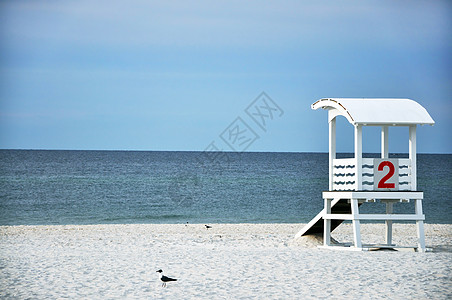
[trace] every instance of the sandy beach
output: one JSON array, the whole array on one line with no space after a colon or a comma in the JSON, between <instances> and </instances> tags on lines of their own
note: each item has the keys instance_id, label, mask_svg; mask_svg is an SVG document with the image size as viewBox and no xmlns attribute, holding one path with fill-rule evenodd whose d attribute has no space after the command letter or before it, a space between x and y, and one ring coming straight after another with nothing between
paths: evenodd
<instances>
[{"instance_id":1,"label":"sandy beach","mask_svg":"<svg viewBox=\"0 0 452 300\"><path fill-rule=\"evenodd\" d=\"M385 251L354 252L325 250L303 241L293 241L294 236L304 224L208 224L213 227L207 230L203 224L148 224L142 225L0 226L0 299L52 299L63 298L80 299L287 299L450 299L452 295L452 225L426 224L426 244L434 250L428 253ZM415 224L395 224L394 242L404 245L416 245ZM383 242L384 224L363 224L362 228L363 242ZM351 241L351 225L343 224L332 234L339 241ZM176 278L178 282L170 282L166 288L162 287L158 277L157 269L163 269L165 275Z\"/></svg>"}]
</instances>

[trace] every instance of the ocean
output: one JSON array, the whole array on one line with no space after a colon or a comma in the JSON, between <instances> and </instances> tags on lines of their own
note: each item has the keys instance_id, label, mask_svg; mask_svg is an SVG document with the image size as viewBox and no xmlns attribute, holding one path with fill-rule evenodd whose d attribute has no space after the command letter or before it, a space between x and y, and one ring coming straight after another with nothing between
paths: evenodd
<instances>
[{"instance_id":1,"label":"ocean","mask_svg":"<svg viewBox=\"0 0 452 300\"><path fill-rule=\"evenodd\" d=\"M129 151L73 151L51 150L0 150L0 225L130 224L147 223L307 223L324 207L321 192L328 189L328 153L204 152ZM424 191L423 207L427 223L452 224L452 154L418 154L418 190ZM383 207L381 203L371 203L361 206L363 212L377 212ZM413 203L399 203L395 205L395 212L415 211Z\"/></svg>"}]
</instances>

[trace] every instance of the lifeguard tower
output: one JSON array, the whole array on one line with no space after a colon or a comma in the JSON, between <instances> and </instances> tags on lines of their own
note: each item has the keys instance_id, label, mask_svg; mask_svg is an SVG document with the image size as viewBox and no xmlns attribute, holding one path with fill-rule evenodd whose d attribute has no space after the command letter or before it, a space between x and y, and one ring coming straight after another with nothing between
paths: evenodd
<instances>
[{"instance_id":1,"label":"lifeguard tower","mask_svg":"<svg viewBox=\"0 0 452 300\"><path fill-rule=\"evenodd\" d=\"M425 109L415 101L408 99L358 99L328 98L317 101L310 107L315 110L321 108L328 111L329 133L329 190L322 193L325 208L298 233L295 238L306 235L323 233L323 247L328 248L354 250L369 250L375 248L393 248L397 247L392 242L392 221L416 221L418 242L417 247L412 247L421 252L425 251L424 223L425 217L422 209L423 191L417 191L416 176L416 128L418 124L422 125L426 124L433 125L434 121ZM354 158L336 159L336 120L337 116L344 116L354 127ZM408 158L389 158L388 147L388 130L389 126L407 126L409 130L409 149ZM377 245L363 245L361 240L360 225L360 220L372 220L385 221L386 229L386 238L384 243ZM363 158L362 147L362 132L363 126L381 126L381 158ZM353 229L353 243L333 245L331 241L331 232L345 220L351 220ZM377 201L385 203L386 213L374 214L361 214L358 207L364 203ZM408 202L414 200L415 212L411 214L393 214L393 204L397 202Z\"/></svg>"}]
</instances>

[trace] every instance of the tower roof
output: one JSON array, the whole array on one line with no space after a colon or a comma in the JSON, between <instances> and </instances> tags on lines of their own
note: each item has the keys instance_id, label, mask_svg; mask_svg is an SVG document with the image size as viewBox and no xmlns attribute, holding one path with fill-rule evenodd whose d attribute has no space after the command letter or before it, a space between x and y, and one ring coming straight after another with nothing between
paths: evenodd
<instances>
[{"instance_id":1,"label":"tower roof","mask_svg":"<svg viewBox=\"0 0 452 300\"><path fill-rule=\"evenodd\" d=\"M349 122L354 125L387 125L391 126L402 125L427 124L432 125L435 123L424 107L415 101L410 99L394 99L384 98L380 99L372 98L325 98L319 100L311 105L312 109L316 110L320 108L329 110L329 120L339 115L346 117Z\"/></svg>"}]
</instances>

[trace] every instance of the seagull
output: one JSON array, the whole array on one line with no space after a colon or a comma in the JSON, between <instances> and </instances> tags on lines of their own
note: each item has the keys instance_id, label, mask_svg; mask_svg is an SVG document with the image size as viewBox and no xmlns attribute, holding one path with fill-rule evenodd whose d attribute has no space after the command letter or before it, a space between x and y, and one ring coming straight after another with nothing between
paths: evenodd
<instances>
[{"instance_id":1,"label":"seagull","mask_svg":"<svg viewBox=\"0 0 452 300\"><path fill-rule=\"evenodd\" d=\"M173 281L177 281L177 279L170 278L164 275L163 276L163 272L161 269L155 272L161 273L160 274L160 279L163 283L162 282L162 287L166 287L167 282Z\"/></svg>"},{"instance_id":2,"label":"seagull","mask_svg":"<svg viewBox=\"0 0 452 300\"><path fill-rule=\"evenodd\" d=\"M206 225L205 224L206 229L212 228L212 226Z\"/></svg>"}]
</instances>

